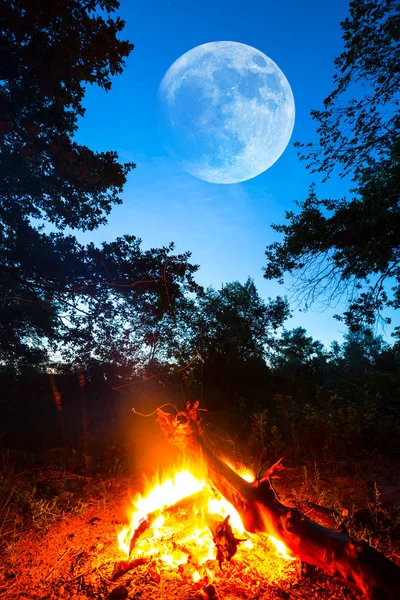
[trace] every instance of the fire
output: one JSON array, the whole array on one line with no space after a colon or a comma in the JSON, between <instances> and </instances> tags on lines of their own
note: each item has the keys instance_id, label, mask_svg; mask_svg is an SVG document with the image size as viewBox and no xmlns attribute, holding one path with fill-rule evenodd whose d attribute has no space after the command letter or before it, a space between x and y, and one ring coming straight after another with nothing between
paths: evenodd
<instances>
[{"instance_id":1,"label":"fire","mask_svg":"<svg viewBox=\"0 0 400 600\"><path fill-rule=\"evenodd\" d=\"M145 494L138 494L133 501L133 510L130 521L130 525L118 533L119 548L128 556L147 559L160 570L172 570L190 578L197 585L211 583L217 575L218 562L216 560L217 551L210 523L222 524L227 522L233 538L240 541L237 545L237 552L219 559L221 563L235 555L231 564L247 566L245 570L249 572L255 560L254 549L262 543L260 555L265 552L265 546L269 539L277 549L279 556L287 561L292 561L294 557L290 556L284 544L279 540L265 534L250 534L246 532L239 514L233 506L224 498L217 495L205 478L196 476L196 468L177 470L162 480L151 482ZM255 477L249 470L240 470L239 473L244 479L254 481ZM265 569L270 560L265 557L260 560L260 568Z\"/></svg>"},{"instance_id":2,"label":"fire","mask_svg":"<svg viewBox=\"0 0 400 600\"><path fill-rule=\"evenodd\" d=\"M277 550L279 556L287 560L296 560L296 558L288 553L288 550L284 543L271 535L268 536L268 537Z\"/></svg>"},{"instance_id":3,"label":"fire","mask_svg":"<svg viewBox=\"0 0 400 600\"><path fill-rule=\"evenodd\" d=\"M172 478L168 478L161 484L154 485L146 497L143 497L139 494L133 503L136 509L133 513L130 526L122 530L118 535L119 544L121 549L129 556L129 541L126 541L129 533L133 534L139 526L149 515L158 511L161 513L163 510L175 504L180 500L196 493L205 487L205 482L197 479L188 470L182 470L174 474ZM161 523L160 519L164 519L160 516L152 525L153 529L157 532Z\"/></svg>"},{"instance_id":4,"label":"fire","mask_svg":"<svg viewBox=\"0 0 400 600\"><path fill-rule=\"evenodd\" d=\"M231 462L227 460L225 460L225 464L226 464L243 479L249 483L253 483L255 481L256 477L254 473L247 467L241 464L234 464Z\"/></svg>"}]
</instances>

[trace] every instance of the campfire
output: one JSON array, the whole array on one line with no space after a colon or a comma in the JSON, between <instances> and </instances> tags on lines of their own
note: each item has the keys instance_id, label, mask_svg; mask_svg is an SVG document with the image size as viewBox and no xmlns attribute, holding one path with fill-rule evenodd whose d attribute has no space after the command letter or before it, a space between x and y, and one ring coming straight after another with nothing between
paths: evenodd
<instances>
[{"instance_id":1,"label":"campfire","mask_svg":"<svg viewBox=\"0 0 400 600\"><path fill-rule=\"evenodd\" d=\"M265 583L276 583L283 578L292 577L299 569L299 563L280 540L266 533L252 534L246 531L239 513L231 503L214 489L201 464L180 466L147 483L145 492L132 500L133 508L129 525L118 534L119 547L129 560L116 567L117 571L147 561L152 578L158 582L165 572L173 571L186 580L190 579L198 590L204 590L205 597L212 598L219 582L228 583L232 592L243 593L249 596L257 594ZM236 472L246 481L253 482L256 475L240 466L235 466Z\"/></svg>"},{"instance_id":2,"label":"campfire","mask_svg":"<svg viewBox=\"0 0 400 600\"><path fill-rule=\"evenodd\" d=\"M173 572L185 582L190 580L200 593L196 596L206 600L216 598L216 586L221 580L231 593L250 597L262 590L262 586L276 584L280 579L294 577L303 563L318 568L345 585L351 587L369 600L393 600L399 597L399 567L366 543L351 539L346 531L333 531L310 520L295 507L284 506L270 481L283 467L280 460L257 476L226 458L203 428L199 404L188 402L184 410L175 409L175 413L167 412L161 407L155 411L158 423L169 441L181 450L185 463L149 483L144 491L133 499L129 525L118 533L119 550L125 553L125 559L115 566L113 579L138 565L147 564L147 572L154 581L160 582L164 572Z\"/></svg>"},{"instance_id":3,"label":"campfire","mask_svg":"<svg viewBox=\"0 0 400 600\"><path fill-rule=\"evenodd\" d=\"M339 598L375 600L398 600L400 596L400 567L364 541L354 539L340 526L330 529L312 520L295 505L292 494L283 495L295 482L283 469L281 460L252 472L239 463L239 455L226 440L218 437L213 426L203 425L198 404L180 409L161 407L155 411L158 424L170 443L179 448L169 452L164 444L162 457L155 443L154 453L144 446L147 467L157 464L153 457L160 457L163 468L136 483L132 496L127 495L130 477L102 483L102 498L42 531L34 531L14 543L12 557L3 562L4 577L0 584L0 595L30 600L49 598L92 600L228 600ZM277 476L287 481L276 486ZM146 436L138 438L141 447ZM97 481L94 488L96 495L99 491Z\"/></svg>"}]
</instances>

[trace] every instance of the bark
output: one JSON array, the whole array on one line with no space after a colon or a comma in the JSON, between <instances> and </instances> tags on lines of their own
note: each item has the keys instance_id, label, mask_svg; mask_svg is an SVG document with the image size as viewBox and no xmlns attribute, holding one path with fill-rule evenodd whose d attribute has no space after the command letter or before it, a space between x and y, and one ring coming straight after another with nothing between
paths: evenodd
<instances>
[{"instance_id":1,"label":"bark","mask_svg":"<svg viewBox=\"0 0 400 600\"><path fill-rule=\"evenodd\" d=\"M321 568L324 572L361 593L367 600L398 600L400 596L400 567L395 564L365 542L352 540L347 534L334 531L313 522L298 510L283 505L276 496L268 480L264 478L259 482L252 484L245 481L228 466L214 448L207 444L200 422L192 409L179 413L174 417L159 410L157 419L170 442L178 446L183 452L191 454L198 459L200 453L207 467L209 479L217 490L237 509L248 533L265 532L281 540L296 555L304 562Z\"/></svg>"}]
</instances>

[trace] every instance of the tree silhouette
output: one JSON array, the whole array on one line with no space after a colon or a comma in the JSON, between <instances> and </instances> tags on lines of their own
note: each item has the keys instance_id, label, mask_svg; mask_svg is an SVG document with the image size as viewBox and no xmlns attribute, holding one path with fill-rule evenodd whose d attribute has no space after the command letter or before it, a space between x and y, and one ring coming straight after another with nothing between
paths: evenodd
<instances>
[{"instance_id":1,"label":"tree silhouette","mask_svg":"<svg viewBox=\"0 0 400 600\"><path fill-rule=\"evenodd\" d=\"M14 0L3 5L0 47L0 304L0 359L26 362L39 361L47 357L48 341L56 342L60 337L60 310L68 305L64 295L80 280L86 276L87 258L85 250L72 236L65 236L60 232L66 227L89 231L104 222L113 205L121 202L120 194L128 172L135 165L120 163L115 152L95 152L73 140L79 119L85 112L82 103L87 84L97 85L106 90L111 89L111 76L120 73L133 46L117 37L125 25L121 18L111 16L120 4L114 0L96 0L85 2L75 0L47 3L36 3L29 0ZM36 222L51 223L59 232L48 234Z\"/></svg>"},{"instance_id":2,"label":"tree silhouette","mask_svg":"<svg viewBox=\"0 0 400 600\"><path fill-rule=\"evenodd\" d=\"M399 2L394 0L353 0L350 4L350 16L341 24L345 44L344 51L335 61L334 91L324 100L324 110L314 110L311 114L318 124L319 145L299 145L301 158L307 162L307 168L328 178L337 167L341 176L352 179L354 186L352 199L320 199L313 188L305 201L296 203L300 212L287 212L287 224L272 226L276 231L283 234L283 241L270 244L266 249L267 263L264 277L282 279L285 272L295 275L295 288L307 308L323 294L329 302L335 302L344 295L348 298L348 308L342 317L348 325L355 326L363 321L372 324L384 306L400 307L400 214L399 203L400 145L399 130L400 122L399 101L400 79L398 66L400 58L400 39ZM393 293L387 292L391 284Z\"/></svg>"},{"instance_id":3,"label":"tree silhouette","mask_svg":"<svg viewBox=\"0 0 400 600\"><path fill-rule=\"evenodd\" d=\"M289 331L284 330L281 337L277 342L277 351L270 358L271 363L276 372L289 378L300 378L302 377L318 379L318 371L327 362L327 355L321 342L316 340L309 336L304 328L299 327Z\"/></svg>"},{"instance_id":4,"label":"tree silhouette","mask_svg":"<svg viewBox=\"0 0 400 600\"><path fill-rule=\"evenodd\" d=\"M266 346L273 343L275 331L283 322L288 315L289 311L286 301L279 297L274 300L269 299L268 304L260 297L253 280L249 278L244 284L236 281L223 285L220 290L209 288L199 300L199 318L195 325L194 338L194 343L204 357L212 359L217 355L228 357L233 355L243 360L248 360L252 358L265 358Z\"/></svg>"},{"instance_id":5,"label":"tree silhouette","mask_svg":"<svg viewBox=\"0 0 400 600\"><path fill-rule=\"evenodd\" d=\"M197 314L194 314L189 336L189 355L196 347L204 361L201 383L205 401L215 408L223 406L230 419L250 412L259 403L265 400L265 386L268 379L270 370L266 362L269 349L276 344L276 332L289 315L289 309L285 300L279 297L273 300L264 301L260 296L253 281L249 278L244 284L236 281L225 284L218 290L209 287L197 300Z\"/></svg>"}]
</instances>

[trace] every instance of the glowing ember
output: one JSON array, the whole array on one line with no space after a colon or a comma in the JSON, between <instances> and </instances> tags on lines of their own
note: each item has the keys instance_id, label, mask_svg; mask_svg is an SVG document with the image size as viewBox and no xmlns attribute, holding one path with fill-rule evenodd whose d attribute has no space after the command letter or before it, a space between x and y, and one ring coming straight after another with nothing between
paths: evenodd
<instances>
[{"instance_id":1,"label":"glowing ember","mask_svg":"<svg viewBox=\"0 0 400 600\"><path fill-rule=\"evenodd\" d=\"M191 579L196 585L213 581L215 577L226 577L239 569L242 589L247 592L254 589L261 578L276 581L294 558L288 552L285 546L281 541L266 534L250 534L246 532L238 512L226 499L217 495L204 478L196 477L190 470L184 469L174 473L160 482L153 482L145 495L138 495L133 501L133 511L130 525L118 534L119 548L132 558L147 558L156 569L173 570ZM228 562L233 555L229 569L218 570L218 564L216 560L217 550L214 542L211 523L221 524L228 517L228 529L232 528L232 537L241 539L237 551L223 556ZM249 470L233 469L246 480L254 481L254 476ZM271 553L271 541L279 554ZM256 581L245 583L252 573ZM270 559L274 554L280 558ZM272 568L273 561L279 565Z\"/></svg>"}]
</instances>

